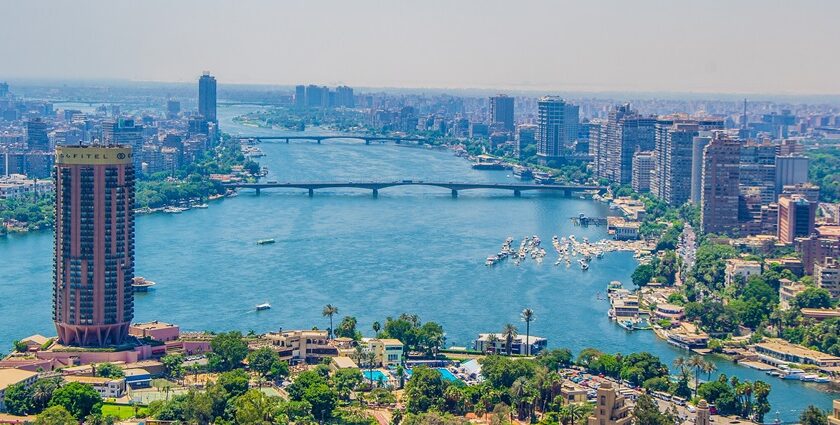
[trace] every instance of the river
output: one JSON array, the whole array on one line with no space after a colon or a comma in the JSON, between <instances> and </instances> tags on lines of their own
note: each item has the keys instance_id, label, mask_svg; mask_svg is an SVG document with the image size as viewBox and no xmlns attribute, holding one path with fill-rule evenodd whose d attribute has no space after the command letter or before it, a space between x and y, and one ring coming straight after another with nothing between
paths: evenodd
<instances>
[{"instance_id":1,"label":"river","mask_svg":"<svg viewBox=\"0 0 840 425\"><path fill-rule=\"evenodd\" d=\"M575 228L569 218L576 215L605 216L609 209L594 201L564 198L560 195L523 192L521 199L507 191L465 190L454 200L447 189L420 187L395 187L381 190L375 200L369 190L341 189L318 190L312 199L302 190L265 189L259 197L247 190L236 197L213 202L210 207L177 214L139 215L136 228L136 273L159 283L154 291L136 296L136 321L158 320L176 323L186 330L236 330L261 332L282 329L329 327L321 312L327 302L340 308L336 323L345 315L356 316L361 332L372 334L371 323L407 312L444 325L447 346L469 346L479 332L499 331L506 322L525 328L518 315L525 306L536 311L531 334L548 338L550 347L570 347L575 353L588 346L611 352L651 351L669 364L683 353L646 331L626 332L607 318L608 301L595 298L612 279L628 283L636 262L630 252L608 253L584 272L577 267L554 266L551 253L541 265L529 259L517 268L510 262L487 268L483 259L497 252L505 238L539 234L550 253L552 235L574 235L595 240L607 237L606 228ZM266 155L259 161L270 169L269 180L285 181L422 180L478 182L512 182L508 171L477 171L447 151L340 140L319 144L304 142L260 144ZM0 237L0 347L10 347L11 340L35 333L54 335L51 319L52 232ZM770 419L794 420L808 403L829 409L833 395L816 389L818 384L783 381L726 361L716 361L720 372L752 380L761 379L772 384ZM234 134L284 134L279 130L257 129L234 124L230 118L253 109L246 106L220 107L221 129ZM255 313L254 304L271 302L273 309ZM257 239L274 238L274 245L256 245Z\"/></svg>"}]
</instances>

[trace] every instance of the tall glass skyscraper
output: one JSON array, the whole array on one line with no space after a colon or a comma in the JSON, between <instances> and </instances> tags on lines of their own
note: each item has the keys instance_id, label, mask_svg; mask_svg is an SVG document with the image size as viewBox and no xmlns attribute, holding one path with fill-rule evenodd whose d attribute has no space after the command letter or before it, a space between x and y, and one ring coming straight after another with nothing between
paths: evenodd
<instances>
[{"instance_id":1,"label":"tall glass skyscraper","mask_svg":"<svg viewBox=\"0 0 840 425\"><path fill-rule=\"evenodd\" d=\"M206 72L199 78L199 113L209 122L216 122L217 118L216 82L215 77Z\"/></svg>"},{"instance_id":2,"label":"tall glass skyscraper","mask_svg":"<svg viewBox=\"0 0 840 425\"><path fill-rule=\"evenodd\" d=\"M134 206L135 186L131 147L122 145L107 146L60 146L56 148L56 173L54 301L54 319L60 343L67 345L100 346L124 343L134 311L132 280L134 276Z\"/></svg>"}]
</instances>

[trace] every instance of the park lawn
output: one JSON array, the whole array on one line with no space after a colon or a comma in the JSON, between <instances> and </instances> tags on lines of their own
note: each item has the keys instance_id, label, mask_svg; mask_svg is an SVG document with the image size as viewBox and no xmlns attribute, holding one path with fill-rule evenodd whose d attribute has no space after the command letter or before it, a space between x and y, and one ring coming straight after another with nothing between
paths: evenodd
<instances>
[{"instance_id":1,"label":"park lawn","mask_svg":"<svg viewBox=\"0 0 840 425\"><path fill-rule=\"evenodd\" d=\"M102 409L102 415L105 416L109 415L118 417L121 420L129 419L135 416L135 411L133 406L126 405L110 404L103 404ZM148 414L148 408L144 407L138 407L136 412L140 415Z\"/></svg>"}]
</instances>

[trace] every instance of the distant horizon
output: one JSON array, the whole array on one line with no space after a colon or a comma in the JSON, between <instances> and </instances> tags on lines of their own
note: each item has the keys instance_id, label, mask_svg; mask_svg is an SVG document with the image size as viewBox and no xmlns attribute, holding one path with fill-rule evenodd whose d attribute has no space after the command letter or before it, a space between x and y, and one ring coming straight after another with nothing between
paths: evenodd
<instances>
[{"instance_id":1,"label":"distant horizon","mask_svg":"<svg viewBox=\"0 0 840 425\"><path fill-rule=\"evenodd\" d=\"M358 92L373 93L380 92L384 93L403 92L407 94L457 94L476 97L497 94L505 94L514 96L535 97L558 94L562 95L591 96L595 98L629 98L635 95L639 98L656 98L680 100L689 99L715 101L739 101L744 99L754 102L773 102L777 101L794 102L807 100L840 102L840 93L803 93L767 92L759 93L737 92L667 91L599 90L576 90L503 87L435 87L357 86L345 83L334 84L313 82L285 83L236 82L224 81L211 71L211 75L216 77L219 88L224 89L228 88L275 89L293 92L296 85L312 85L334 87L338 85L347 85ZM8 82L13 93L15 86L32 88L37 87L54 87L58 85L66 85L70 87L128 87L133 85L138 87L173 86L184 88L196 85L201 73L197 73L194 80L137 80L121 78L47 78L5 77L0 74L0 82Z\"/></svg>"}]
</instances>

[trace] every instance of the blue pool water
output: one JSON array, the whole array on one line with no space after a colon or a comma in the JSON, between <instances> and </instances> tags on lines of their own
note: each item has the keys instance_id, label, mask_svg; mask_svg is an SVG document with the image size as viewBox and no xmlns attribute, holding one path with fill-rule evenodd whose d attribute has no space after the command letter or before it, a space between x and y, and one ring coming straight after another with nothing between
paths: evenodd
<instances>
[{"instance_id":1,"label":"blue pool water","mask_svg":"<svg viewBox=\"0 0 840 425\"><path fill-rule=\"evenodd\" d=\"M447 381L453 382L460 381L460 379L458 378L447 369L445 368L433 368L440 372L443 379ZM410 369L406 369L406 374L410 377L413 371Z\"/></svg>"},{"instance_id":2,"label":"blue pool water","mask_svg":"<svg viewBox=\"0 0 840 425\"><path fill-rule=\"evenodd\" d=\"M371 380L375 382L387 382L389 379L389 377L379 370L375 370L369 371L367 370L363 372L365 379Z\"/></svg>"}]
</instances>

